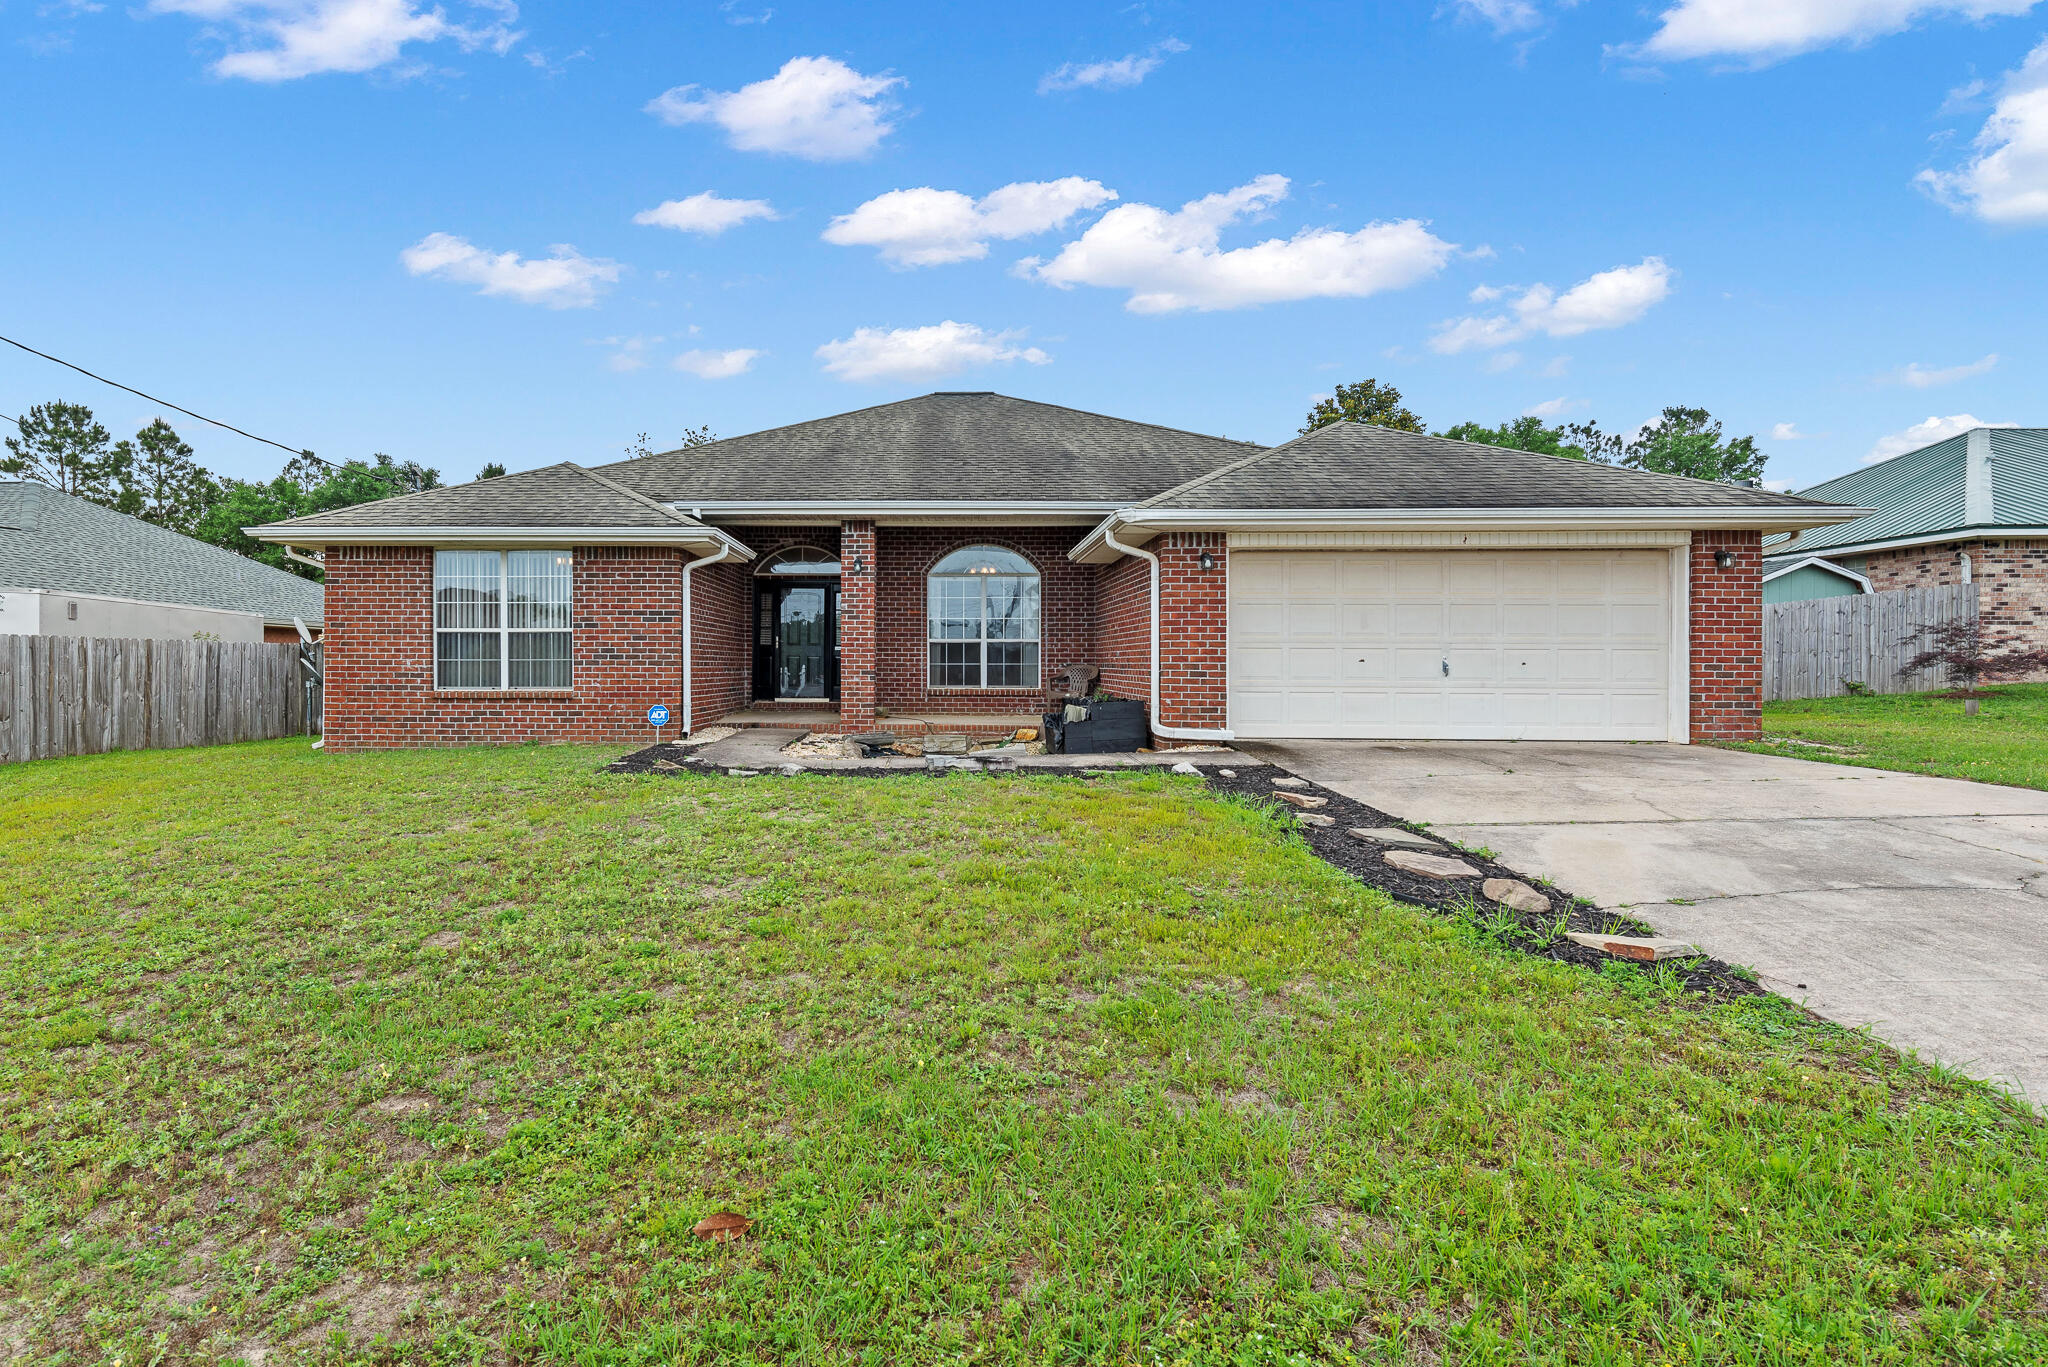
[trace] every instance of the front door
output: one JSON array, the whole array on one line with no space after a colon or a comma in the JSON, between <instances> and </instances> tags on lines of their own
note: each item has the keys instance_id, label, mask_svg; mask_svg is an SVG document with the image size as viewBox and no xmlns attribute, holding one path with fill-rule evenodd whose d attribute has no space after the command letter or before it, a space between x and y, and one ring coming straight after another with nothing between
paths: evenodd
<instances>
[{"instance_id":1,"label":"front door","mask_svg":"<svg viewBox=\"0 0 2048 1367\"><path fill-rule=\"evenodd\" d=\"M835 700L838 696L837 584L829 582L759 582L757 608L758 627L754 693L757 698Z\"/></svg>"}]
</instances>

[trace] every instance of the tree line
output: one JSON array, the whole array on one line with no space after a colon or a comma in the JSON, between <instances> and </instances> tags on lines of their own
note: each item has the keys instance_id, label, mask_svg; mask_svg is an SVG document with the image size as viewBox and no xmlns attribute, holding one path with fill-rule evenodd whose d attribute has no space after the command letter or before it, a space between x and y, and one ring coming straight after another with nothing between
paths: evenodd
<instances>
[{"instance_id":1,"label":"tree line","mask_svg":"<svg viewBox=\"0 0 2048 1367\"><path fill-rule=\"evenodd\" d=\"M1523 416L1492 426L1467 420L1433 435L1506 448L1744 486L1760 485L1767 457L1749 436L1725 438L1721 424L1705 409L1673 406L1664 408L1659 418L1630 435L1606 432L1593 421L1552 426L1536 416ZM1355 384L1339 385L1334 395L1317 401L1306 417L1303 434L1345 419L1421 434L1428 430L1422 420L1404 406L1399 389L1369 378Z\"/></svg>"},{"instance_id":2,"label":"tree line","mask_svg":"<svg viewBox=\"0 0 2048 1367\"><path fill-rule=\"evenodd\" d=\"M305 451L287 461L280 473L266 482L214 475L196 461L194 449L160 416L129 438L115 439L87 406L58 400L36 405L18 420L18 433L5 439L0 474L38 481L60 491L317 581L320 571L286 558L281 547L247 538L242 528L331 510L440 486L440 471L412 461L396 461L386 453L330 464ZM479 478L504 474L503 466L490 464Z\"/></svg>"}]
</instances>

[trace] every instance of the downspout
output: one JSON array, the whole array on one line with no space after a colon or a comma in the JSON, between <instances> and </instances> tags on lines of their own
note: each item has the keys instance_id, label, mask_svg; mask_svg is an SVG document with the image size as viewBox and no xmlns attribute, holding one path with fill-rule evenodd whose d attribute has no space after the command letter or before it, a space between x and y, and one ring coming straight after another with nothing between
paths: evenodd
<instances>
[{"instance_id":1,"label":"downspout","mask_svg":"<svg viewBox=\"0 0 2048 1367\"><path fill-rule=\"evenodd\" d=\"M1116 537L1116 516L1112 515L1103 525L1103 544L1117 552L1145 560L1149 567L1150 629L1150 690L1151 732L1172 739L1212 741L1228 741L1234 739L1232 730L1170 727L1161 722L1160 683L1160 567L1157 555L1141 547L1120 542Z\"/></svg>"},{"instance_id":2,"label":"downspout","mask_svg":"<svg viewBox=\"0 0 2048 1367\"><path fill-rule=\"evenodd\" d=\"M692 650L693 599L692 576L696 568L729 560L733 557L734 544L728 539L716 553L685 563L682 569L683 624L682 631L682 735L686 737L693 733Z\"/></svg>"}]
</instances>

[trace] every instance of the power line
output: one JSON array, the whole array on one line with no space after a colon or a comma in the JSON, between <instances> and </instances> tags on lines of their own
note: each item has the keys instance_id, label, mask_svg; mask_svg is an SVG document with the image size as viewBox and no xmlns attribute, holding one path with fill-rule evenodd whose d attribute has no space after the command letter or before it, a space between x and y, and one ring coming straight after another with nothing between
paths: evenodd
<instances>
[{"instance_id":1,"label":"power line","mask_svg":"<svg viewBox=\"0 0 2048 1367\"><path fill-rule=\"evenodd\" d=\"M9 337L0 336L0 341L36 356L73 370L95 380L174 410L193 418L241 435L248 439L272 446L296 457L304 455L332 468L342 468L333 462L317 456L309 450L297 449L251 433L232 424L217 420L92 372L83 367L37 350ZM10 419L19 427L18 420Z\"/></svg>"}]
</instances>

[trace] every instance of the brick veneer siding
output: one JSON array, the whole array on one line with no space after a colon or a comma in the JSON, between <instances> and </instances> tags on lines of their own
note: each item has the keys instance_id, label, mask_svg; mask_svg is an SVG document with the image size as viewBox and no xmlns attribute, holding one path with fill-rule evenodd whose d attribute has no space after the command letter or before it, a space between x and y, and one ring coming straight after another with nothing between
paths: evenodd
<instances>
[{"instance_id":1,"label":"brick veneer siding","mask_svg":"<svg viewBox=\"0 0 2048 1367\"><path fill-rule=\"evenodd\" d=\"M515 742L533 739L606 742L646 738L645 708L656 702L680 705L681 566L685 553L673 548L573 547L573 684L567 691L435 690L432 617L433 549L424 547L349 547L327 548L325 741L329 751Z\"/></svg>"},{"instance_id":2,"label":"brick veneer siding","mask_svg":"<svg viewBox=\"0 0 2048 1367\"><path fill-rule=\"evenodd\" d=\"M2037 648L2048 644L2048 539L1989 539L1903 548L1871 553L1861 558L1862 569L1876 591L1961 584L1961 554L1970 556L1972 581L1978 586L1979 613L1989 641L2023 643Z\"/></svg>"},{"instance_id":3,"label":"brick veneer siding","mask_svg":"<svg viewBox=\"0 0 2048 1367\"><path fill-rule=\"evenodd\" d=\"M1689 584L1690 662L1690 733L1693 740L1754 740L1760 736L1763 637L1760 534L1754 531L1694 532L1691 539ZM1715 554L1724 550L1734 553L1733 565L1725 571L1716 566Z\"/></svg>"},{"instance_id":4,"label":"brick veneer siding","mask_svg":"<svg viewBox=\"0 0 2048 1367\"><path fill-rule=\"evenodd\" d=\"M840 527L839 550L841 565L838 629L840 652L839 682L841 727L848 731L872 731L877 721L878 602L877 529L873 521L845 521Z\"/></svg>"},{"instance_id":5,"label":"brick veneer siding","mask_svg":"<svg viewBox=\"0 0 2048 1367\"><path fill-rule=\"evenodd\" d=\"M747 707L751 698L753 586L752 563L727 561L698 568L691 573L691 728L700 729L726 714Z\"/></svg>"},{"instance_id":6,"label":"brick veneer siding","mask_svg":"<svg viewBox=\"0 0 2048 1367\"><path fill-rule=\"evenodd\" d=\"M1174 533L1158 538L1150 547L1160 560L1161 664L1159 724L1177 728L1216 729L1226 727L1228 676L1228 539L1223 533ZM1200 567L1200 556L1207 552L1215 567L1204 572Z\"/></svg>"},{"instance_id":7,"label":"brick veneer siding","mask_svg":"<svg viewBox=\"0 0 2048 1367\"><path fill-rule=\"evenodd\" d=\"M1102 672L1097 686L1116 697L1149 700L1150 643L1149 638L1150 582L1148 564L1138 556L1123 556L1114 561L1094 567L1096 662Z\"/></svg>"},{"instance_id":8,"label":"brick veneer siding","mask_svg":"<svg viewBox=\"0 0 2048 1367\"><path fill-rule=\"evenodd\" d=\"M1096 663L1093 568L1070 561L1066 554L1084 532L1075 528L958 528L882 527L877 540L879 638L877 660L877 700L884 710L977 714L1041 712L1053 674L1072 663ZM1040 574L1040 678L1029 685L1016 689L930 688L927 615L930 568L953 551L976 545L996 546L1025 557Z\"/></svg>"}]
</instances>

